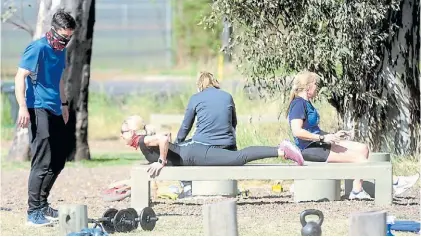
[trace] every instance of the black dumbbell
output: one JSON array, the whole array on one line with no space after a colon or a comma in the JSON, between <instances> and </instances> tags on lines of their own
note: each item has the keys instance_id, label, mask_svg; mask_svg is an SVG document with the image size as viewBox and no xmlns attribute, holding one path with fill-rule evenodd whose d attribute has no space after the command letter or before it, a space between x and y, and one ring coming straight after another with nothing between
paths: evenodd
<instances>
[{"instance_id":1,"label":"black dumbbell","mask_svg":"<svg viewBox=\"0 0 421 237\"><path fill-rule=\"evenodd\" d=\"M120 232L129 232L138 228L139 222L142 229L145 230L151 231L155 228L156 223L159 219L157 218L155 213L152 208L146 206L142 211L139 217L137 211L133 208L123 209L119 211L117 209L111 208L104 212L103 217L96 219L89 219L89 223L101 224L104 230L109 233Z\"/></svg>"},{"instance_id":2,"label":"black dumbbell","mask_svg":"<svg viewBox=\"0 0 421 237\"><path fill-rule=\"evenodd\" d=\"M142 230L152 231L157 223L155 222L159 220L152 208L146 206L138 217L137 211L133 208L124 209L117 212L113 221L114 227L117 232L129 232L133 230L138 228L139 222Z\"/></svg>"},{"instance_id":3,"label":"black dumbbell","mask_svg":"<svg viewBox=\"0 0 421 237\"><path fill-rule=\"evenodd\" d=\"M115 216L118 212L118 210L113 208L111 208L106 210L101 218L95 219L88 219L88 222L91 223L95 223L96 225L101 224L100 226L107 232L109 233L113 233L115 230L113 222Z\"/></svg>"}]
</instances>

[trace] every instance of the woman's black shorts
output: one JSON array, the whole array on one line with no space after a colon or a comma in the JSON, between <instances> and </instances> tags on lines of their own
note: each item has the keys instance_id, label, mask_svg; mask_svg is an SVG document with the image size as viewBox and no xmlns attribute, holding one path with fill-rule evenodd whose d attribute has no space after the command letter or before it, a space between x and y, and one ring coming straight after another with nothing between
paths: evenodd
<instances>
[{"instance_id":1,"label":"woman's black shorts","mask_svg":"<svg viewBox=\"0 0 421 237\"><path fill-rule=\"evenodd\" d=\"M330 154L331 144L327 143L319 142L311 142L306 148L302 150L302 154L305 161L316 162L326 162L329 155Z\"/></svg>"}]
</instances>

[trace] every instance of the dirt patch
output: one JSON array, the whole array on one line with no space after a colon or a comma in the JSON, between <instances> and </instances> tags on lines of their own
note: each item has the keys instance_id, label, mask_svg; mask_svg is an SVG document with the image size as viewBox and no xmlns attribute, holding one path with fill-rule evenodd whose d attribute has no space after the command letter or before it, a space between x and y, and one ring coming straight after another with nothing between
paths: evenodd
<instances>
[{"instance_id":1,"label":"dirt patch","mask_svg":"<svg viewBox=\"0 0 421 237\"><path fill-rule=\"evenodd\" d=\"M238 198L238 226L240 235L300 235L299 214L306 209L313 208L321 210L326 217L322 227L324 235L347 235L349 214L356 211L386 210L391 214L395 215L397 219L419 220L419 189L414 189L408 192L402 197L396 198L391 207L376 207L373 201L342 201L318 203L314 202L304 203L294 203L292 194L288 192L277 194L272 193L269 184L245 183L241 181L240 185L246 185L250 190L252 195L248 198ZM108 184L129 178L131 166L120 166L118 167L83 168L65 168L52 191L50 201L53 207L57 207L63 204L84 204L88 206L88 214L90 218L100 217L107 208L113 207L119 209L130 207L130 197L120 202L106 202L101 199L100 193ZM25 170L18 170L8 171L2 170L1 179L1 207L13 209L10 211L0 211L2 235L59 235L58 227L30 228L25 226L27 201L27 182L29 171ZM203 235L202 214L202 204L215 201L219 199L193 200L178 200L174 201L161 199L154 199L154 211L161 216L154 231L148 232L137 230L123 235ZM165 192L170 182L159 182L159 192ZM407 233L397 233L398 236Z\"/></svg>"}]
</instances>

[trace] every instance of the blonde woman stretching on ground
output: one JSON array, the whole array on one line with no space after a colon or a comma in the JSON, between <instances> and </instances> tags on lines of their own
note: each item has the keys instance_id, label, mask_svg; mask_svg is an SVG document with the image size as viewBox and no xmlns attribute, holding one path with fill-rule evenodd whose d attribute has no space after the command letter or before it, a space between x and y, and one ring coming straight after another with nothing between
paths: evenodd
<instances>
[{"instance_id":1,"label":"blonde woman stretching on ground","mask_svg":"<svg viewBox=\"0 0 421 237\"><path fill-rule=\"evenodd\" d=\"M311 102L311 99L317 95L317 84L318 78L317 74L310 72L301 72L294 78L291 94L291 100L288 109L288 118L295 142L302 152L304 160L315 162L332 162L343 163L366 162L369 155L369 147L365 144L348 140L343 139L351 134L342 130L335 133L328 133L321 130L319 126L320 118L318 112ZM415 184L419 177L419 174L407 177L394 177L394 185L395 195L402 193ZM353 189L349 197L351 199L359 199L372 198L362 189L362 180L354 180Z\"/></svg>"},{"instance_id":2,"label":"blonde woman stretching on ground","mask_svg":"<svg viewBox=\"0 0 421 237\"><path fill-rule=\"evenodd\" d=\"M170 142L171 138L171 134L159 134L149 131L148 127L140 116L130 116L122 123L121 130L121 137L126 144L135 148L139 148L145 157L150 163L149 174L153 177L159 175L160 170L166 165L181 166L240 166L252 161L266 158L277 157L284 157L292 160L299 165L303 165L303 159L298 148L288 141L284 141L278 146L271 147L267 146L251 146L238 151L234 151L201 144L202 143L190 143L183 145L174 144Z\"/></svg>"}]
</instances>

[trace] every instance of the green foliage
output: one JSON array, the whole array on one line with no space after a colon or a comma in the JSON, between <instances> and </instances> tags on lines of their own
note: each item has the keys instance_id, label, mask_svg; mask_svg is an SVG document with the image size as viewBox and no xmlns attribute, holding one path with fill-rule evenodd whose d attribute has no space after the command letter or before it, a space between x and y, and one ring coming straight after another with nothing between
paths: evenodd
<instances>
[{"instance_id":1,"label":"green foliage","mask_svg":"<svg viewBox=\"0 0 421 237\"><path fill-rule=\"evenodd\" d=\"M2 23L6 22L11 18L12 18L15 13L16 13L17 9L15 5L15 1L13 0L6 0L1 2L3 2L2 12L1 15L1 19Z\"/></svg>"},{"instance_id":2,"label":"green foliage","mask_svg":"<svg viewBox=\"0 0 421 237\"><path fill-rule=\"evenodd\" d=\"M1 138L4 139L10 139L13 137L14 127L15 124L12 117L11 110L11 105L7 95L5 94L1 94Z\"/></svg>"},{"instance_id":3,"label":"green foliage","mask_svg":"<svg viewBox=\"0 0 421 237\"><path fill-rule=\"evenodd\" d=\"M177 43L176 48L179 56L179 60L193 60L214 58L217 54L221 46L221 40L220 36L222 29L221 22L216 23L214 29L205 29L201 26L199 24L204 16L210 14L212 0L184 0L180 1L175 1L175 5L174 32Z\"/></svg>"},{"instance_id":4,"label":"green foliage","mask_svg":"<svg viewBox=\"0 0 421 237\"><path fill-rule=\"evenodd\" d=\"M1 126L13 126L14 123L13 123L11 111L11 105L9 100L6 94L2 94L1 97Z\"/></svg>"},{"instance_id":5,"label":"green foliage","mask_svg":"<svg viewBox=\"0 0 421 237\"><path fill-rule=\"evenodd\" d=\"M224 15L233 23L235 35L230 48L234 51L234 55L239 67L244 74L248 76L250 82L270 92L270 94L283 89L289 89L285 77L303 70L316 71L322 78L322 86L329 88L329 97L333 97L339 112L343 112L344 100L355 100L359 104L364 104L368 101L379 103L383 101L370 99L380 97L381 89L375 79L380 58L380 46L392 31L393 25L389 26L385 23L388 11L399 9L398 0L386 1L375 1L359 0L355 1L323 0L296 1L292 0L216 0L213 5L212 13L203 19L207 27L214 28Z\"/></svg>"},{"instance_id":6,"label":"green foliage","mask_svg":"<svg viewBox=\"0 0 421 237\"><path fill-rule=\"evenodd\" d=\"M233 39L228 50L233 54L233 58L241 72L246 76L249 84L256 87L260 96L272 97L277 93L287 94L291 87L291 76L300 71L311 71L320 75L320 94L328 99L342 117L348 129L358 130L357 139L367 141L374 150L384 149L402 154L412 153L419 147L418 143L420 117L419 113L420 99L418 58L420 41L419 30L419 1L407 0L374 1L364 0L349 1L333 0L215 0L212 6L212 12L202 20L207 28L212 28L225 16L233 25ZM401 129L396 131L397 125L406 123Z\"/></svg>"}]
</instances>

